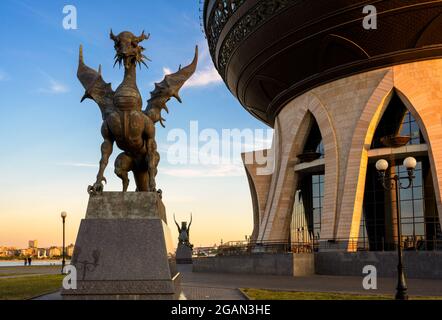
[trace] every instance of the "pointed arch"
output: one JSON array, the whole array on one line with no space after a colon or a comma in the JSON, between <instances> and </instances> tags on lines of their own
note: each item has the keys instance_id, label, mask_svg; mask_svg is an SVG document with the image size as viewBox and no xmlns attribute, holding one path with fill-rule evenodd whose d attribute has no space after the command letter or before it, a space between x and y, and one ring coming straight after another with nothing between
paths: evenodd
<instances>
[{"instance_id":1,"label":"pointed arch","mask_svg":"<svg viewBox=\"0 0 442 320\"><path fill-rule=\"evenodd\" d=\"M425 143L421 131L420 126L409 109L399 95L397 89L393 89L391 98L386 108L383 113L375 131L372 141L371 148L380 148L391 147L392 145L399 146Z\"/></svg>"},{"instance_id":2,"label":"pointed arch","mask_svg":"<svg viewBox=\"0 0 442 320\"><path fill-rule=\"evenodd\" d=\"M259 200L258 195L256 189L255 183L251 175L247 166L245 166L245 170L251 194L252 201L253 215L253 229L252 233L251 238L252 241L256 241L258 235L257 235L259 228L259 222L260 218L259 213Z\"/></svg>"},{"instance_id":3,"label":"pointed arch","mask_svg":"<svg viewBox=\"0 0 442 320\"><path fill-rule=\"evenodd\" d=\"M339 171L338 164L338 153L336 135L328 112L316 95L309 93L294 100L286 106L277 118L280 144L281 146L279 160L277 166L278 170L272 177L272 189L267 204L263 221L260 228L259 240L288 240L293 202L298 181L298 176L294 171L295 164L299 162L297 155L302 153L310 123L308 119L311 114L318 124L323 139L325 168L324 197L323 214L321 218L324 229L320 232L326 237L331 237L336 219L336 202Z\"/></svg>"},{"instance_id":4,"label":"pointed arch","mask_svg":"<svg viewBox=\"0 0 442 320\"><path fill-rule=\"evenodd\" d=\"M310 121L309 132L307 136L306 135L306 140L304 144L303 153L306 154L311 155L307 160L313 159L317 157L320 158L324 156L323 139L320 130L319 126L313 114L309 110L306 115L310 115L311 120ZM299 159L302 161L304 159Z\"/></svg>"},{"instance_id":5,"label":"pointed arch","mask_svg":"<svg viewBox=\"0 0 442 320\"><path fill-rule=\"evenodd\" d=\"M392 96L393 84L393 71L389 70L376 88L364 107L358 122L355 128L347 161L345 176L344 188L341 201L338 207L338 213L335 234L335 239L350 239L350 241L342 245L347 251L355 251L357 248L352 240L358 237L363 205L366 175L368 162L368 151L370 148L374 134L382 115Z\"/></svg>"},{"instance_id":6,"label":"pointed arch","mask_svg":"<svg viewBox=\"0 0 442 320\"><path fill-rule=\"evenodd\" d=\"M428 158L425 151L427 148L420 129L421 125L416 121L409 108L398 94L398 90L394 86L390 94L390 98L383 111L377 125L370 145L371 149L365 184L362 221L361 226L364 236L363 240L370 250L390 250L397 244L397 198L400 202L402 220L401 225L403 235L409 237L416 241L425 239L429 236L432 240L437 233L436 228L438 221L434 218L436 214L435 209L434 191L431 182L432 177L429 171ZM398 195L395 189L387 191L380 187L374 162L381 156L389 160L390 164L388 175L403 174L405 169L401 165L403 159L408 156L415 156L418 162L413 189L400 190Z\"/></svg>"},{"instance_id":7,"label":"pointed arch","mask_svg":"<svg viewBox=\"0 0 442 320\"><path fill-rule=\"evenodd\" d=\"M427 67L422 66L425 62L392 67L367 103L363 110L353 135L351 148L347 164L347 170L345 174L345 183L343 197L339 211L337 238L346 239L354 239L358 237L362 212L368 161L368 151L371 146L375 131L394 93L397 95L418 124L424 139L428 147L428 156L431 168L439 219L442 219L441 191L442 181L442 109L440 105L442 94L438 88L442 87L442 75L439 69L429 63ZM347 251L356 251L355 242L351 241L346 246ZM429 81L422 80L419 86L409 79L421 78ZM437 62L442 68L442 61Z\"/></svg>"},{"instance_id":8,"label":"pointed arch","mask_svg":"<svg viewBox=\"0 0 442 320\"><path fill-rule=\"evenodd\" d=\"M436 106L434 101L428 100L428 104L421 98L413 98L409 99L406 94L396 87L397 93L417 122L428 147L428 155L433 181L433 187L435 192L437 208L439 217L439 221L442 221L442 197L441 193L442 189L442 152L441 148L442 142L442 115L439 104ZM441 100L437 101L440 103Z\"/></svg>"},{"instance_id":9,"label":"pointed arch","mask_svg":"<svg viewBox=\"0 0 442 320\"><path fill-rule=\"evenodd\" d=\"M442 99L442 59L418 62L405 65L399 65L394 67L395 73L395 87L398 93L420 126L423 135L428 147L428 154L433 178L433 182L437 205L439 220L442 221L442 203L441 199L442 183L442 107L441 103ZM416 86L416 78L420 82Z\"/></svg>"}]
</instances>

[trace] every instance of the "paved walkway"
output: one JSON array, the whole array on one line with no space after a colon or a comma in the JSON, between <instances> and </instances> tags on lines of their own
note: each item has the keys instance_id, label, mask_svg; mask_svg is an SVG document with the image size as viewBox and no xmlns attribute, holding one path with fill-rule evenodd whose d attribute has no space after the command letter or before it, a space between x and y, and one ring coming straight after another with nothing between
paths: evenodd
<instances>
[{"instance_id":1,"label":"paved walkway","mask_svg":"<svg viewBox=\"0 0 442 320\"><path fill-rule=\"evenodd\" d=\"M238 274L204 273L194 273L191 271L192 265L181 265L177 267L182 274L182 285L183 291L187 299L192 300L243 300L244 296L239 292L238 288L255 288L288 291L336 292L341 292L363 294L381 294L394 295L396 284L396 279L390 278L378 278L378 290L364 290L362 286L362 277L320 276L299 277ZM442 280L412 279L408 279L409 294L423 296L442 296ZM37 300L56 300L61 299L60 293L55 293L38 298Z\"/></svg>"},{"instance_id":2,"label":"paved walkway","mask_svg":"<svg viewBox=\"0 0 442 320\"><path fill-rule=\"evenodd\" d=\"M396 279L392 278L378 278L378 290L365 290L362 286L362 277L326 276L320 276L318 275L306 277L276 276L261 275L239 274L203 273L183 272L183 283L187 286L200 286L204 287L229 289L238 288L255 288L285 291L337 292L341 292L363 294L394 294L396 285ZM424 279L407 279L409 295L430 296L442 296L442 280Z\"/></svg>"}]
</instances>

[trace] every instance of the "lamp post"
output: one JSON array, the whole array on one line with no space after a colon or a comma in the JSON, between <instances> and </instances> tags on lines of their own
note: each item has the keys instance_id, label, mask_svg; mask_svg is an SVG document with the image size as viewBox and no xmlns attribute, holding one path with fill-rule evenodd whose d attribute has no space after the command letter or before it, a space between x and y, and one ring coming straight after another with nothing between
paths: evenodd
<instances>
[{"instance_id":1,"label":"lamp post","mask_svg":"<svg viewBox=\"0 0 442 320\"><path fill-rule=\"evenodd\" d=\"M61 215L63 227L63 239L62 256L62 267L61 272L63 275L65 264L65 220L67 216L67 214L64 210L62 213L61 211Z\"/></svg>"},{"instance_id":2,"label":"lamp post","mask_svg":"<svg viewBox=\"0 0 442 320\"><path fill-rule=\"evenodd\" d=\"M395 299L400 300L408 300L407 288L405 276L403 268L403 255L401 242L402 238L401 225L401 219L399 197L399 193L401 189L408 189L412 187L414 178L414 170L417 164L416 158L409 157L404 160L403 164L409 174L405 177L399 177L398 173L393 176L386 176L386 172L390 164L385 159L381 159L376 162L376 168L378 172L380 181L385 190L395 190L396 198L397 231L398 243L397 249L398 257L398 283L397 285ZM406 180L408 184L402 184L401 180Z\"/></svg>"}]
</instances>

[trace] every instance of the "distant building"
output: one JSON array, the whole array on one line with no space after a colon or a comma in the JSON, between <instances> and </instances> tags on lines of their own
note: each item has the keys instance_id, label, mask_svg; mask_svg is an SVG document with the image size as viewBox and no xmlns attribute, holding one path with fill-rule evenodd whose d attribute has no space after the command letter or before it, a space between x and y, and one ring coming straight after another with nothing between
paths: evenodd
<instances>
[{"instance_id":1,"label":"distant building","mask_svg":"<svg viewBox=\"0 0 442 320\"><path fill-rule=\"evenodd\" d=\"M37 257L40 258L47 258L48 249L43 248L39 248L38 250L37 248Z\"/></svg>"},{"instance_id":2,"label":"distant building","mask_svg":"<svg viewBox=\"0 0 442 320\"><path fill-rule=\"evenodd\" d=\"M11 257L16 255L16 253L17 249L14 247L0 247L0 257Z\"/></svg>"},{"instance_id":3,"label":"distant building","mask_svg":"<svg viewBox=\"0 0 442 320\"><path fill-rule=\"evenodd\" d=\"M62 250L58 247L51 247L48 250L48 254L46 255L50 258L58 256L61 256L62 254Z\"/></svg>"},{"instance_id":4,"label":"distant building","mask_svg":"<svg viewBox=\"0 0 442 320\"><path fill-rule=\"evenodd\" d=\"M36 248L28 248L26 249L20 249L20 254L23 256L36 256L37 250Z\"/></svg>"},{"instance_id":5,"label":"distant building","mask_svg":"<svg viewBox=\"0 0 442 320\"><path fill-rule=\"evenodd\" d=\"M66 248L66 255L70 257L74 256L73 255L74 250L74 246L75 245L71 244Z\"/></svg>"},{"instance_id":6,"label":"distant building","mask_svg":"<svg viewBox=\"0 0 442 320\"><path fill-rule=\"evenodd\" d=\"M29 240L28 244L28 248L38 248L38 240Z\"/></svg>"}]
</instances>

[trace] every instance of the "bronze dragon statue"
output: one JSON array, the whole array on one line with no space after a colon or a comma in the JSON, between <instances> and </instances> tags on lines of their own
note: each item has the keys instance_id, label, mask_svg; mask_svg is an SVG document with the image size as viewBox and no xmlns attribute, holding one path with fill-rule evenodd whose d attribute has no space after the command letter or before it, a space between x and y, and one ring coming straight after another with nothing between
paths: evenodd
<instances>
[{"instance_id":1,"label":"bronze dragon statue","mask_svg":"<svg viewBox=\"0 0 442 320\"><path fill-rule=\"evenodd\" d=\"M129 182L128 173L132 171L135 179L137 191L156 191L155 177L157 173L157 168L160 158L155 139L155 125L158 121L164 127L164 119L161 114L162 109L169 113L166 103L173 97L181 103L179 91L186 81L192 76L196 69L198 58L198 47L195 48L195 55L193 61L188 66L181 68L175 73L166 75L163 81L156 83L146 107L142 111L142 98L136 83L136 66L143 64L147 66L145 62L148 58L143 54L144 48L139 45L143 40L147 40L150 36L143 33L138 36L126 31L115 36L111 30L110 37L114 42L114 47L116 51L115 64L124 65L124 80L114 92L110 84L104 81L101 74L101 64L97 71L87 66L84 62L82 45L80 47L77 77L85 89L85 93L81 101L87 98L94 100L98 105L101 111L103 120L101 131L104 140L101 146L101 159L99 165L99 169L95 183L88 187L88 192L92 195L103 192L104 172L113 149L114 142L123 152L115 159L115 173L122 181L124 193L128 188Z\"/></svg>"}]
</instances>

